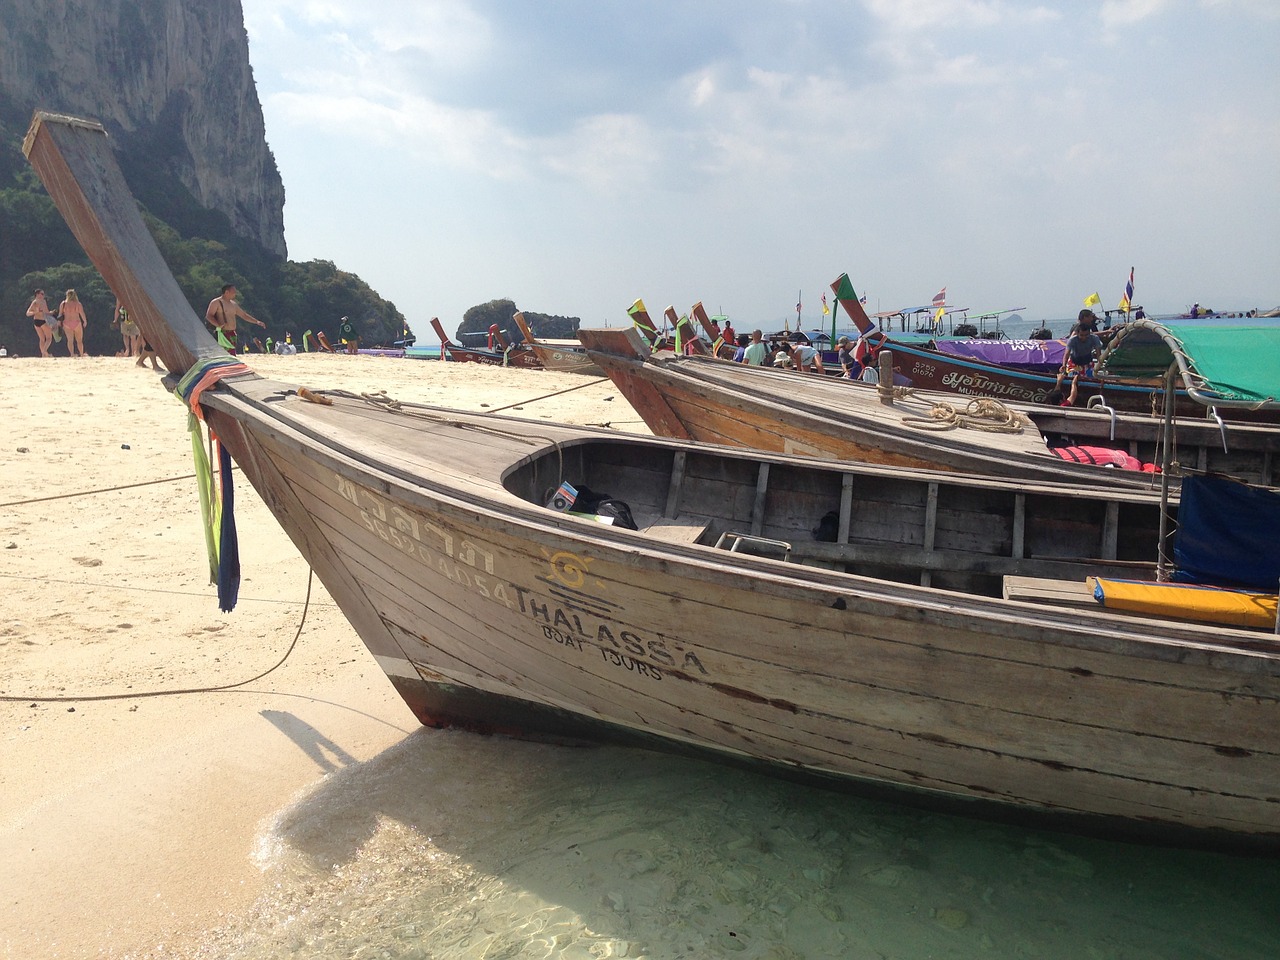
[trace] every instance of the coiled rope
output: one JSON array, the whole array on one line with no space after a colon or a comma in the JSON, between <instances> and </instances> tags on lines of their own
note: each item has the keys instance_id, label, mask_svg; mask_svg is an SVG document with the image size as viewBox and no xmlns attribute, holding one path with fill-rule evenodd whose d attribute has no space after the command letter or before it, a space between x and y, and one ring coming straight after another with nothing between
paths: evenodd
<instances>
[{"instance_id":1,"label":"coiled rope","mask_svg":"<svg viewBox=\"0 0 1280 960\"><path fill-rule=\"evenodd\" d=\"M984 397L971 400L963 410L957 410L951 403L936 402L925 417L904 417L902 422L918 429L934 431L943 431L960 428L973 429L987 432L1017 434L1032 422L1026 415L1012 409L997 399Z\"/></svg>"}]
</instances>

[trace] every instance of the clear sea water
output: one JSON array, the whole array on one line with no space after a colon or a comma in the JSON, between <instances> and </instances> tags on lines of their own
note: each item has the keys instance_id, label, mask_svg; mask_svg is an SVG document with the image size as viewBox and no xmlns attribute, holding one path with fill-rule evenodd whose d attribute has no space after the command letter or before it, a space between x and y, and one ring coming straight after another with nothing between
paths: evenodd
<instances>
[{"instance_id":1,"label":"clear sea water","mask_svg":"<svg viewBox=\"0 0 1280 960\"><path fill-rule=\"evenodd\" d=\"M247 919L210 934L199 955L222 958L573 958L745 958L885 958L1040 958L1044 960L1270 960L1280 954L1280 861L1108 842L964 819L797 785L713 764L634 750L567 747L423 729L370 762L341 769L262 828L259 857L270 890Z\"/></svg>"}]
</instances>

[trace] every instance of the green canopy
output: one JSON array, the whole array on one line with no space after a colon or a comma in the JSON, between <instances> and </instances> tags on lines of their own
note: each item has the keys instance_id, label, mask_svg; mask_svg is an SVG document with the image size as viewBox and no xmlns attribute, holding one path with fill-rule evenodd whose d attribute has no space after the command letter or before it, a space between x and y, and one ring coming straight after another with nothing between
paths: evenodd
<instances>
[{"instance_id":1,"label":"green canopy","mask_svg":"<svg viewBox=\"0 0 1280 960\"><path fill-rule=\"evenodd\" d=\"M1258 327L1176 324L1143 319L1130 322L1119 328L1095 368L1100 378L1162 378L1171 364L1176 362L1184 385L1194 398L1207 405L1223 405L1280 407L1280 327Z\"/></svg>"}]
</instances>

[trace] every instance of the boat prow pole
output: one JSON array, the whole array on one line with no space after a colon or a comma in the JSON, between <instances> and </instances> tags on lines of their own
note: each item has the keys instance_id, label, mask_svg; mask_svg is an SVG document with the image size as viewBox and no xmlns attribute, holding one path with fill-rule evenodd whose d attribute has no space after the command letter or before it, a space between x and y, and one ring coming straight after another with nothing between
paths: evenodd
<instances>
[{"instance_id":1,"label":"boat prow pole","mask_svg":"<svg viewBox=\"0 0 1280 960\"><path fill-rule=\"evenodd\" d=\"M513 320L520 331L525 341L532 346L538 343L522 312L517 312L513 314Z\"/></svg>"},{"instance_id":2,"label":"boat prow pole","mask_svg":"<svg viewBox=\"0 0 1280 960\"><path fill-rule=\"evenodd\" d=\"M867 315L855 292L847 273L843 273L830 286L837 300L841 304L861 335L865 335L875 332L876 328Z\"/></svg>"},{"instance_id":3,"label":"boat prow pole","mask_svg":"<svg viewBox=\"0 0 1280 960\"><path fill-rule=\"evenodd\" d=\"M438 317L431 317L430 324L441 341L442 347L442 352L446 350L453 345L450 339L444 329Z\"/></svg>"},{"instance_id":4,"label":"boat prow pole","mask_svg":"<svg viewBox=\"0 0 1280 960\"><path fill-rule=\"evenodd\" d=\"M130 315L170 372L178 378L199 361L227 357L226 351L214 340L190 305L160 253L139 212L138 206L122 175L104 127L98 122L37 110L24 141L23 150L70 229L115 296L128 307Z\"/></svg>"}]
</instances>

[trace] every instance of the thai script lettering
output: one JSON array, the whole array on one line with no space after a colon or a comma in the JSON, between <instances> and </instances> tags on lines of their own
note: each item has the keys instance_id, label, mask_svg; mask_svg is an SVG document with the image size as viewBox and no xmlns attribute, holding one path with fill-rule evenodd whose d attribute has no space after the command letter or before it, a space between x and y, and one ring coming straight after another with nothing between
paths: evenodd
<instances>
[{"instance_id":1,"label":"thai script lettering","mask_svg":"<svg viewBox=\"0 0 1280 960\"><path fill-rule=\"evenodd\" d=\"M1048 393L1040 388L1031 388L1015 383L1002 383L991 379L981 373L967 374L956 372L950 372L943 375L941 381L944 387L960 393L987 396L1007 397L1030 402L1042 402Z\"/></svg>"},{"instance_id":2,"label":"thai script lettering","mask_svg":"<svg viewBox=\"0 0 1280 960\"><path fill-rule=\"evenodd\" d=\"M415 516L398 505L390 503L369 490L340 475L336 475L336 490L342 498L357 507L360 520L367 530L392 547L434 569L447 579L509 608L513 606L510 585L495 576L495 558L491 551L426 518Z\"/></svg>"}]
</instances>

